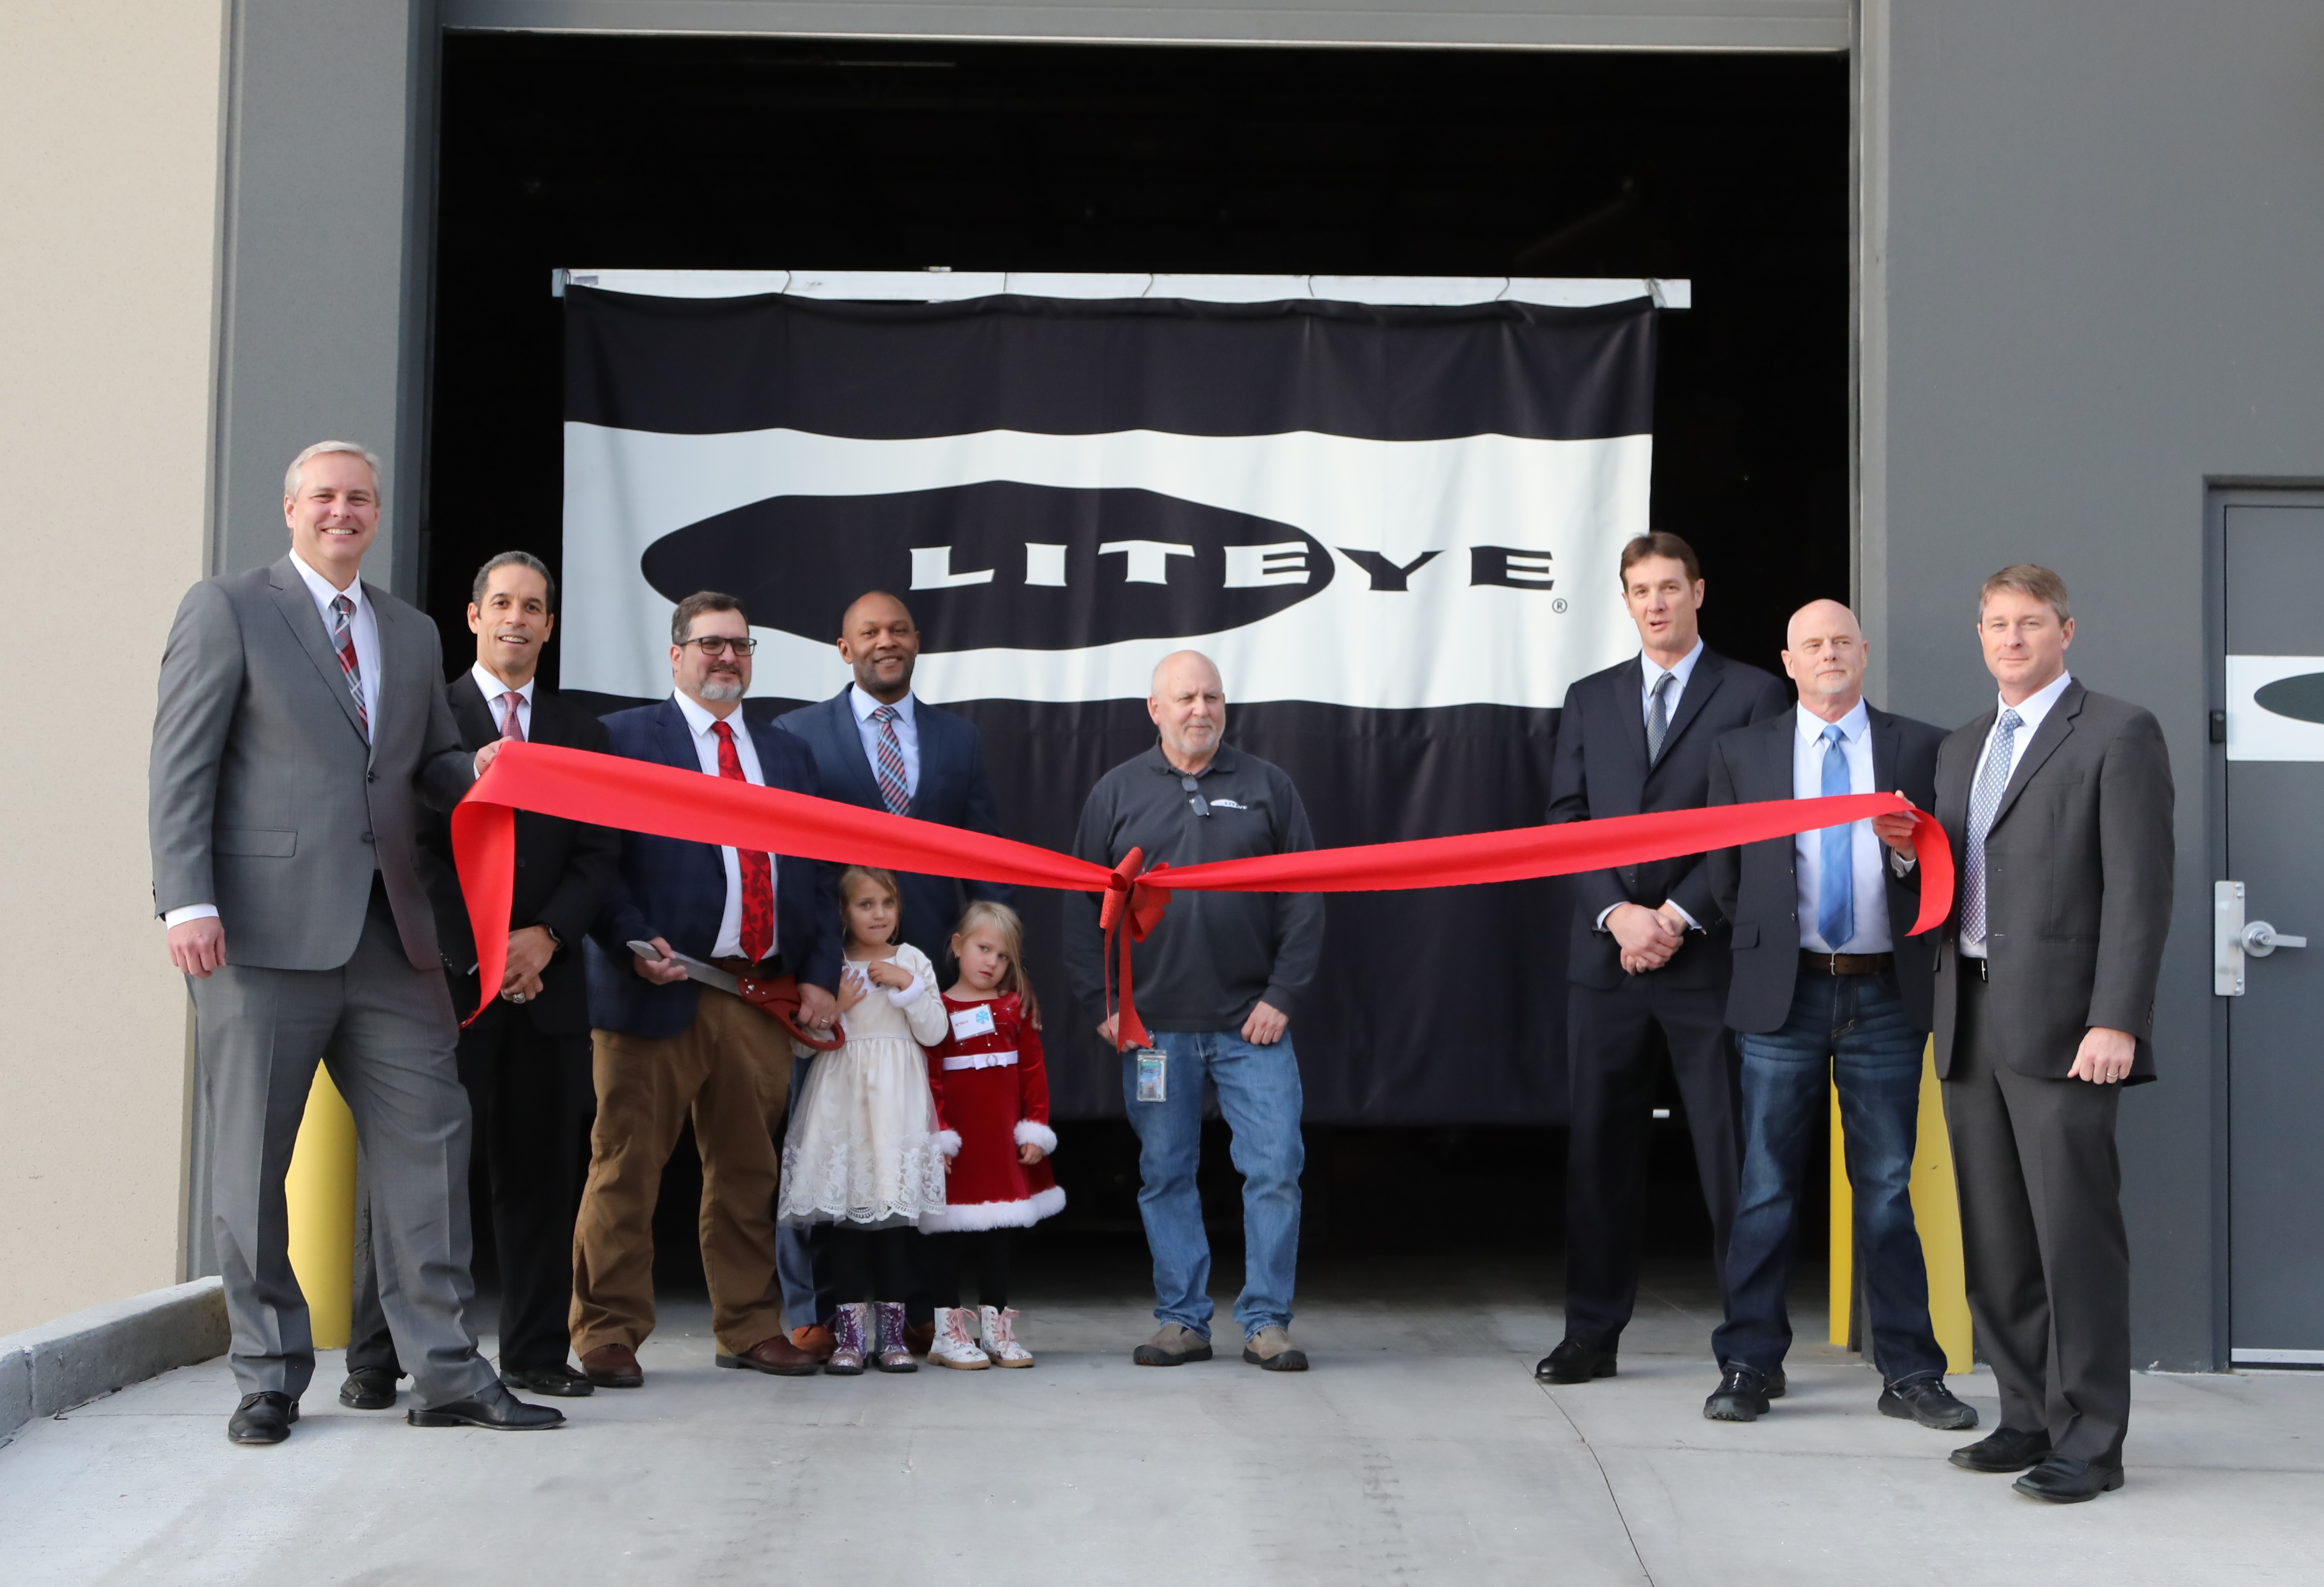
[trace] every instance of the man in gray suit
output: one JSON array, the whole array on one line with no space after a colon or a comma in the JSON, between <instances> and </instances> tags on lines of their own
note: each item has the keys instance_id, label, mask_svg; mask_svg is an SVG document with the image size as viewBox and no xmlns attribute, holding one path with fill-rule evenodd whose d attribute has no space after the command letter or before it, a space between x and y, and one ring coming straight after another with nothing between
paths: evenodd
<instances>
[{"instance_id":1,"label":"man in gray suit","mask_svg":"<svg viewBox=\"0 0 2324 1587\"><path fill-rule=\"evenodd\" d=\"M2130 1397L2128 1259L2115 1134L2121 1084L2153 1079L2152 1010L2172 903L2173 785L2157 719L2142 708L2088 690L2065 669L2074 628L2063 580L2045 567L2018 564L1991 576L1980 590L1979 635L1999 702L1942 743L1935 767L1936 814L1952 842L1960 881L1955 917L1939 941L1933 1037L1958 1181L1970 1312L2000 1392L2000 1428L1950 1455L1953 1464L1981 1472L2023 1472L2016 1490L2052 1502L2080 1502L2118 1487Z\"/></svg>"},{"instance_id":2,"label":"man in gray suit","mask_svg":"<svg viewBox=\"0 0 2324 1587\"><path fill-rule=\"evenodd\" d=\"M171 960L189 977L196 1009L198 1072L213 1121L212 1220L232 1331L231 1361L244 1395L227 1426L233 1442L270 1444L286 1439L315 1365L308 1306L288 1260L284 1179L318 1059L349 1104L367 1163L384 1308L399 1352L418 1382L411 1425L520 1429L558 1426L561 1414L511 1397L482 1358L463 1315L472 1292L467 1195L470 1115L454 1062L457 1027L443 979L432 909L414 863L415 799L448 810L498 750L464 751L444 693L439 637L425 614L358 578L362 558L377 533L381 497L377 458L348 442L322 442L303 451L286 474L284 504L291 552L271 567L200 582L182 600L162 660L150 771L150 828L156 909L167 923Z\"/></svg>"}]
</instances>

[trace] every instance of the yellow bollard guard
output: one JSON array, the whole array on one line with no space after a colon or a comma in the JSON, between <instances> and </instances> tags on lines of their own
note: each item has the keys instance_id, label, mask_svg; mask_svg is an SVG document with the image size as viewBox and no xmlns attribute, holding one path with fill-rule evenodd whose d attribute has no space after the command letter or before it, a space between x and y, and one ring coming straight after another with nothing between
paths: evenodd
<instances>
[{"instance_id":1,"label":"yellow bollard guard","mask_svg":"<svg viewBox=\"0 0 2324 1587\"><path fill-rule=\"evenodd\" d=\"M343 1349L349 1341L356 1165L356 1138L351 1113L325 1067L318 1064L285 1182L290 1259L309 1306L313 1343L317 1349Z\"/></svg>"},{"instance_id":2,"label":"yellow bollard guard","mask_svg":"<svg viewBox=\"0 0 2324 1587\"><path fill-rule=\"evenodd\" d=\"M1911 1195L1927 1273L1932 1324L1951 1375L1968 1374L1973 1367L1972 1330L1966 1297L1963 1247L1948 1130L1942 1111L1941 1084L1934 1072L1932 1041L1924 1055ZM1852 1194L1845 1165L1843 1129L1836 1084L1831 1091L1830 1342L1843 1348L1849 1344L1855 1296Z\"/></svg>"}]
</instances>

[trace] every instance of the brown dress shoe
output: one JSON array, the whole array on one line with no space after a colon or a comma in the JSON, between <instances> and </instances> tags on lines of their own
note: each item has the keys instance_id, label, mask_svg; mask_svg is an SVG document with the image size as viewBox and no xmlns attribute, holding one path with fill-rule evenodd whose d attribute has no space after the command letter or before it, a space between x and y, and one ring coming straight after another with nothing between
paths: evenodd
<instances>
[{"instance_id":1,"label":"brown dress shoe","mask_svg":"<svg viewBox=\"0 0 2324 1587\"><path fill-rule=\"evenodd\" d=\"M634 1389L642 1385L642 1371L634 1352L628 1346L619 1343L609 1343L594 1348L580 1356L582 1373L595 1386L611 1389Z\"/></svg>"},{"instance_id":2,"label":"brown dress shoe","mask_svg":"<svg viewBox=\"0 0 2324 1587\"><path fill-rule=\"evenodd\" d=\"M769 1336L740 1355L717 1354L715 1364L721 1368L751 1370L772 1375L799 1376L815 1374L820 1368L821 1360L779 1334Z\"/></svg>"},{"instance_id":3,"label":"brown dress shoe","mask_svg":"<svg viewBox=\"0 0 2324 1587\"><path fill-rule=\"evenodd\" d=\"M830 1329L818 1325L810 1324L793 1329L790 1335L792 1343L818 1361L827 1361L835 1347L835 1342Z\"/></svg>"},{"instance_id":4,"label":"brown dress shoe","mask_svg":"<svg viewBox=\"0 0 2324 1587\"><path fill-rule=\"evenodd\" d=\"M902 1331L903 1342L911 1353L925 1357L931 1352L936 1335L936 1324L932 1319L923 1323L908 1323Z\"/></svg>"}]
</instances>

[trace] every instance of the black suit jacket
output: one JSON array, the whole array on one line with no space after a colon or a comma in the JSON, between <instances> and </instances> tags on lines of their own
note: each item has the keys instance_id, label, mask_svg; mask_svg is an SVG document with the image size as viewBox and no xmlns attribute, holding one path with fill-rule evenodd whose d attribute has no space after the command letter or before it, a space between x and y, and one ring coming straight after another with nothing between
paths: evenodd
<instances>
[{"instance_id":1,"label":"black suit jacket","mask_svg":"<svg viewBox=\"0 0 2324 1587\"><path fill-rule=\"evenodd\" d=\"M2070 681L2028 745L2004 794L1986 844L1988 1009L1983 1028L1996 1060L2027 1076L2065 1078L2087 1030L2095 1026L2126 1030L2136 1041L2131 1084L2155 1078L2151 1037L2153 1005L2171 912L2174 791L2165 743L2155 717L2139 706L2088 690ZM1953 844L1957 872L1963 873L1969 797L1997 706L1947 737L1938 752L1936 814ZM1941 1076L1950 1071L1960 959L1958 901L1937 946L1935 1060Z\"/></svg>"},{"instance_id":2,"label":"black suit jacket","mask_svg":"<svg viewBox=\"0 0 2324 1587\"><path fill-rule=\"evenodd\" d=\"M549 927L563 946L542 973L542 992L523 1010L540 1029L551 1034L583 1034L590 1029L583 946L604 903L619 864L621 836L611 829L520 810L515 817L516 853L511 928L540 925ZM422 831L423 870L446 966L465 984L467 1001L457 1008L463 1017L474 1004L475 941L452 855L447 820L437 816ZM596 717L544 687L535 687L530 737L534 742L599 752L607 751L607 734ZM445 690L462 745L472 753L501 734L472 673L464 671Z\"/></svg>"},{"instance_id":3,"label":"black suit jacket","mask_svg":"<svg viewBox=\"0 0 2324 1587\"><path fill-rule=\"evenodd\" d=\"M1637 657L1577 681L1568 690L1557 733L1548 821L1554 823L1699 807L1707 801L1712 747L1722 734L1788 710L1787 690L1772 674L1720 656L1705 647L1672 716L1661 758L1649 769L1646 759L1641 661ZM1677 902L1706 930L1692 933L1659 974L1683 987L1723 987L1730 971L1727 935L1703 856L1694 855L1615 870L1582 872L1573 879L1578 900L1570 950L1569 978L1581 984L1609 989L1624 982L1618 944L1594 923L1609 907L1627 901L1658 908L1666 899Z\"/></svg>"},{"instance_id":4,"label":"black suit jacket","mask_svg":"<svg viewBox=\"0 0 2324 1587\"><path fill-rule=\"evenodd\" d=\"M986 834L996 833L991 790L978 729L968 720L916 697L912 707L921 763L910 810L911 817ZM778 717L777 725L798 737L813 753L825 797L871 809L886 809L863 746L847 688L838 695ZM904 938L940 967L945 964L950 937L966 903L973 899L1012 903L1014 890L1003 885L908 872L899 874Z\"/></svg>"},{"instance_id":5,"label":"black suit jacket","mask_svg":"<svg viewBox=\"0 0 2324 1587\"><path fill-rule=\"evenodd\" d=\"M1728 1004L1728 1025L1738 1031L1763 1033L1779 1029L1788 1018L1797 977L1800 945L1795 839L1785 837L1719 851L1709 856L1714 892L1729 926L1733 969ZM1725 734L1714 748L1708 803L1714 806L1793 798L1797 713L1794 710ZM1921 809L1933 807L1936 757L1944 730L1868 706L1875 789L1901 790ZM1931 1025L1934 932L1907 937L1918 913L1920 875L1916 867L1900 879L1884 847L1882 856L1898 992L1914 1024L1924 1032Z\"/></svg>"}]
</instances>

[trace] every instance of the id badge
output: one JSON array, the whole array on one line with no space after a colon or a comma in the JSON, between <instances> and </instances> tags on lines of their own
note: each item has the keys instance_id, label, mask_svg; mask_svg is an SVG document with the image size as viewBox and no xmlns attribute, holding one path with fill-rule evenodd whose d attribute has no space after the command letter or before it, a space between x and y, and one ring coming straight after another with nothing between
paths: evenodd
<instances>
[{"instance_id":1,"label":"id badge","mask_svg":"<svg viewBox=\"0 0 2324 1587\"><path fill-rule=\"evenodd\" d=\"M1165 1053L1156 1048L1142 1048L1136 1053L1135 1097L1139 1103L1161 1103L1167 1101L1167 1068Z\"/></svg>"},{"instance_id":2,"label":"id badge","mask_svg":"<svg viewBox=\"0 0 2324 1587\"><path fill-rule=\"evenodd\" d=\"M954 1038L964 1041L994 1034L997 1028L990 1004L980 1003L971 1008L953 1011L950 1016L950 1025Z\"/></svg>"}]
</instances>

